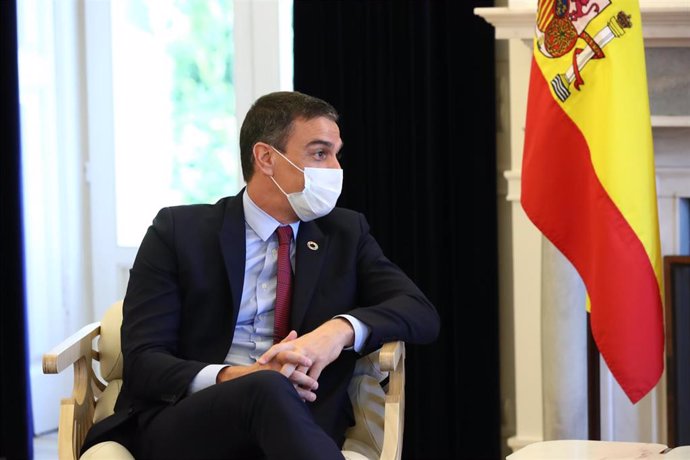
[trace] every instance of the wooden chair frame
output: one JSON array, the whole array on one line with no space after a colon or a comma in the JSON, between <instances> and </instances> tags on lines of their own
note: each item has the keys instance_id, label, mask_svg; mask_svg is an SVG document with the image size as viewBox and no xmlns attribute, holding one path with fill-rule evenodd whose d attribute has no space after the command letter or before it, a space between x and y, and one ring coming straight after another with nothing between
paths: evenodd
<instances>
[{"instance_id":1,"label":"wooden chair frame","mask_svg":"<svg viewBox=\"0 0 690 460\"><path fill-rule=\"evenodd\" d=\"M58 430L58 456L60 460L69 459L78 459L80 449L83 444L87 433L93 424L93 418L97 398L107 386L94 374L93 361L99 361L99 353L93 347L94 339L100 335L100 322L95 322L84 327L47 353L43 357L43 374L56 374L61 372L71 365L74 365L74 382L71 396L61 400Z\"/></svg>"},{"instance_id":2,"label":"wooden chair frame","mask_svg":"<svg viewBox=\"0 0 690 460\"><path fill-rule=\"evenodd\" d=\"M94 341L100 334L100 321L86 326L65 340L43 356L43 373L48 374L57 374L74 364L74 382L72 396L61 399L58 433L58 456L60 460L75 460L79 458L79 454L87 433L93 424L93 417L98 396L104 391L106 384L99 379L94 371L93 361L100 361L99 352L94 349ZM389 381L385 401L384 438L380 460L401 460L404 420L405 382L405 344L399 341L384 344L379 353L379 363L381 371L389 373Z\"/></svg>"}]
</instances>

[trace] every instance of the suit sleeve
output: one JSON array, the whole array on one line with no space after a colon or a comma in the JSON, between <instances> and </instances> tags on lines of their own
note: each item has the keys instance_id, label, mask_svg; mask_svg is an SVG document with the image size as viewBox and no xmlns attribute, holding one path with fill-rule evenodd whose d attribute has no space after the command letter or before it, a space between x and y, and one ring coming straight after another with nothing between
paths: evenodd
<instances>
[{"instance_id":1,"label":"suit sleeve","mask_svg":"<svg viewBox=\"0 0 690 460\"><path fill-rule=\"evenodd\" d=\"M121 335L124 360L124 380L131 394L136 398L152 402L174 403L184 396L192 379L207 363L178 358L178 334L181 316L181 298L178 280L178 269L175 250L175 230L172 212L168 207L159 212L145 235L130 273L130 278L124 302Z\"/></svg>"},{"instance_id":2,"label":"suit sleeve","mask_svg":"<svg viewBox=\"0 0 690 460\"><path fill-rule=\"evenodd\" d=\"M400 340L410 343L429 343L437 338L440 327L440 321L436 309L422 292L402 270L386 258L378 244L369 232L369 226L364 216L360 214L359 219L361 234L358 246L357 265L358 301L359 307L347 312L372 328L362 353L365 354L375 350L387 342Z\"/></svg>"}]
</instances>

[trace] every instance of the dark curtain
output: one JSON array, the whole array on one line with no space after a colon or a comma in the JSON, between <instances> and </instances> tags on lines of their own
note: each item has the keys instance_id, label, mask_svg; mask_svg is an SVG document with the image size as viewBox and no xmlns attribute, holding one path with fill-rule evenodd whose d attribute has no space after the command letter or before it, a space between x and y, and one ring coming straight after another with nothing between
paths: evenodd
<instances>
[{"instance_id":1,"label":"dark curtain","mask_svg":"<svg viewBox=\"0 0 690 460\"><path fill-rule=\"evenodd\" d=\"M341 114L341 135L345 144L342 163L345 173L344 191L338 205L364 212L386 254L409 274L436 305L442 320L441 338L431 346L408 346L407 401L403 457L407 459L496 459L500 457L500 420L498 332L494 37L492 28L473 13L473 7L492 6L492 1L430 0L350 0L346 1L294 0L294 89L329 100Z\"/></svg>"},{"instance_id":2,"label":"dark curtain","mask_svg":"<svg viewBox=\"0 0 690 460\"><path fill-rule=\"evenodd\" d=\"M0 458L13 459L28 459L32 457L32 426L28 372L28 353L25 308L21 198L20 144L17 52L16 0L4 0L0 8L0 219L2 227L0 242L0 348L0 421L1 425L0 440Z\"/></svg>"}]
</instances>

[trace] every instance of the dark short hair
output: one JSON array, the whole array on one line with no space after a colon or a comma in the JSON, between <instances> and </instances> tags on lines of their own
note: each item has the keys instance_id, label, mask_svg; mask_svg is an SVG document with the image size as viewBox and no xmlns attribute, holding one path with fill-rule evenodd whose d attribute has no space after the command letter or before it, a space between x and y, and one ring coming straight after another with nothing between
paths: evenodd
<instances>
[{"instance_id":1,"label":"dark short hair","mask_svg":"<svg viewBox=\"0 0 690 460\"><path fill-rule=\"evenodd\" d=\"M310 120L319 117L325 117L335 122L338 122L338 113L330 104L318 98L297 92L274 92L263 96L256 100L248 112L243 122L240 132L240 152L243 175L246 182L250 180L254 172L253 146L258 142L264 142L284 151L295 120L300 118Z\"/></svg>"}]
</instances>

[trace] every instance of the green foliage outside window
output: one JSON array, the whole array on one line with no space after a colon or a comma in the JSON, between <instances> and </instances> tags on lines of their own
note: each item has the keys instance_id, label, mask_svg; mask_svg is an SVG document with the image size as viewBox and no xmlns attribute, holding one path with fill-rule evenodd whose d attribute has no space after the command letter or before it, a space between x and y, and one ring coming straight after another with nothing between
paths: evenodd
<instances>
[{"instance_id":1,"label":"green foliage outside window","mask_svg":"<svg viewBox=\"0 0 690 460\"><path fill-rule=\"evenodd\" d=\"M234 49L233 42L233 0L129 0L128 17L141 29L157 35L166 43L166 50L172 64L171 125L175 148L170 154L173 160L171 186L183 203L210 203L225 195L236 192L241 184L237 183L239 164L236 160L238 147L235 113L236 104L233 77Z\"/></svg>"},{"instance_id":2,"label":"green foliage outside window","mask_svg":"<svg viewBox=\"0 0 690 460\"><path fill-rule=\"evenodd\" d=\"M178 37L170 43L169 49L174 61L173 100L173 127L176 144L185 146L176 153L173 172L173 188L183 193L183 202L212 202L227 194L230 187L228 174L224 165L229 163L230 151L237 144L234 112L235 98L233 75L234 50L233 43L233 0L175 0L174 4L188 22L187 33Z\"/></svg>"}]
</instances>

